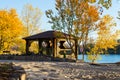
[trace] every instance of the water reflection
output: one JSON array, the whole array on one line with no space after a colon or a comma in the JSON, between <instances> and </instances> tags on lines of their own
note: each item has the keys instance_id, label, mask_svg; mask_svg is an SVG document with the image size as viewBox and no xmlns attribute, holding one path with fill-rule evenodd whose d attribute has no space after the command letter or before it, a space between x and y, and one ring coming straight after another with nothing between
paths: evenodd
<instances>
[{"instance_id":1,"label":"water reflection","mask_svg":"<svg viewBox=\"0 0 120 80\"><path fill-rule=\"evenodd\" d=\"M101 56L101 60L97 60L96 62L101 63L113 63L120 62L120 55L116 54L107 54L105 55L99 55ZM90 62L90 59L89 61L87 56L86 54L84 60L85 58L85 62ZM82 55L80 55L79 54L78 59L82 59Z\"/></svg>"}]
</instances>

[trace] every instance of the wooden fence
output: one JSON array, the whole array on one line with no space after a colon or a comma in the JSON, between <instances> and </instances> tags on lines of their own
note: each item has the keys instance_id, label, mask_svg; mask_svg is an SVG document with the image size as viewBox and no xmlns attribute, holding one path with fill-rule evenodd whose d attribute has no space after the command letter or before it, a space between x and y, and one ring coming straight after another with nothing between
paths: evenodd
<instances>
[{"instance_id":1,"label":"wooden fence","mask_svg":"<svg viewBox=\"0 0 120 80\"><path fill-rule=\"evenodd\" d=\"M17 56L13 55L15 56L11 55L0 55L0 60L17 60L30 61L58 61L62 62L60 61L64 62L62 61L69 62L75 62L75 60L64 58L56 58L45 56L34 55L30 56Z\"/></svg>"}]
</instances>

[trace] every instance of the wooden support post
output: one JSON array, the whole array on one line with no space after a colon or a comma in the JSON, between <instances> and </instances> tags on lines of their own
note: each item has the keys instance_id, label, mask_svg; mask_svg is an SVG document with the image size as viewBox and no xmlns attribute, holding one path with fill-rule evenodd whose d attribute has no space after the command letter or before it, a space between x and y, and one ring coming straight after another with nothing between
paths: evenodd
<instances>
[{"instance_id":1,"label":"wooden support post","mask_svg":"<svg viewBox=\"0 0 120 80\"><path fill-rule=\"evenodd\" d=\"M29 54L29 48L31 44L33 41L27 40L26 41L26 54Z\"/></svg>"},{"instance_id":2,"label":"wooden support post","mask_svg":"<svg viewBox=\"0 0 120 80\"><path fill-rule=\"evenodd\" d=\"M78 59L78 46L77 45L78 41L79 40L75 39L75 57L77 61Z\"/></svg>"},{"instance_id":3,"label":"wooden support post","mask_svg":"<svg viewBox=\"0 0 120 80\"><path fill-rule=\"evenodd\" d=\"M57 51L57 43L56 39L53 39L53 57L56 57Z\"/></svg>"},{"instance_id":4,"label":"wooden support post","mask_svg":"<svg viewBox=\"0 0 120 80\"><path fill-rule=\"evenodd\" d=\"M29 52L29 40L26 40L26 54L30 53Z\"/></svg>"},{"instance_id":5,"label":"wooden support post","mask_svg":"<svg viewBox=\"0 0 120 80\"><path fill-rule=\"evenodd\" d=\"M39 48L38 51L40 52L37 52L41 54L43 52L41 51L42 45L42 40L38 40L38 44Z\"/></svg>"}]
</instances>

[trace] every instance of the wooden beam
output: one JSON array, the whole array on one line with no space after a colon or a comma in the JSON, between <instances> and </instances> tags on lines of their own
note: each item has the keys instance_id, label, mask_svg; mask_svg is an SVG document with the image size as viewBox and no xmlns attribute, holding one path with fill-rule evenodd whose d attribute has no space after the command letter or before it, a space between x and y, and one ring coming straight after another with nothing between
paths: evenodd
<instances>
[{"instance_id":1,"label":"wooden beam","mask_svg":"<svg viewBox=\"0 0 120 80\"><path fill-rule=\"evenodd\" d=\"M30 53L29 52L29 40L26 40L26 54Z\"/></svg>"}]
</instances>

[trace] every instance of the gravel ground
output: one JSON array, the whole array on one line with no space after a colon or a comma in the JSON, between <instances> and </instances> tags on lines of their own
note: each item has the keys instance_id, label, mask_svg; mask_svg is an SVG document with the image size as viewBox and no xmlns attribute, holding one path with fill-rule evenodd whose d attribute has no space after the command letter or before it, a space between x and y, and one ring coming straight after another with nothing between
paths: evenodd
<instances>
[{"instance_id":1,"label":"gravel ground","mask_svg":"<svg viewBox=\"0 0 120 80\"><path fill-rule=\"evenodd\" d=\"M17 66L23 67L25 69L27 76L27 80L120 80L120 64L104 64L92 65L88 63L79 63L63 62L29 62L21 61L23 62L17 61L1 61L4 62L13 62L14 65Z\"/></svg>"}]
</instances>

